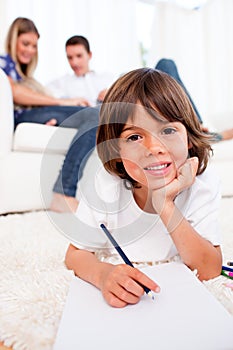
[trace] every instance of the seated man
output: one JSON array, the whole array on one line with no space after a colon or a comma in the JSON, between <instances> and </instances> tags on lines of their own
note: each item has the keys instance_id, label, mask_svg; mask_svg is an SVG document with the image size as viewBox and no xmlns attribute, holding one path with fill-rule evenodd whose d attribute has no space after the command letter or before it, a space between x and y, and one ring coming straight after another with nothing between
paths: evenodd
<instances>
[{"instance_id":1,"label":"seated man","mask_svg":"<svg viewBox=\"0 0 233 350\"><path fill-rule=\"evenodd\" d=\"M98 102L102 102L108 87L110 86L117 77L112 74L106 72L104 73L98 73L90 69L90 61L92 57L92 54L88 40L82 36L75 35L67 40L65 46L67 59L74 74L67 74L51 82L47 86L54 96L59 97L67 97L72 98L77 97L81 97L88 101L90 106L95 106Z\"/></svg>"},{"instance_id":2,"label":"seated man","mask_svg":"<svg viewBox=\"0 0 233 350\"><path fill-rule=\"evenodd\" d=\"M111 73L98 73L90 69L90 62L92 54L88 40L82 36L75 35L67 40L65 46L67 59L74 74L67 74L49 83L47 87L55 97L78 97L87 101L89 106L95 106L103 101L105 95L107 90L114 81L116 77ZM78 203L75 197L76 193L77 183L82 175L83 169L87 159L86 155L95 147L95 136L98 120L90 117L88 130L79 130L72 142L68 151L62 168L53 189L54 193L53 199L51 205L51 210L59 212L70 211L75 211Z\"/></svg>"}]
</instances>

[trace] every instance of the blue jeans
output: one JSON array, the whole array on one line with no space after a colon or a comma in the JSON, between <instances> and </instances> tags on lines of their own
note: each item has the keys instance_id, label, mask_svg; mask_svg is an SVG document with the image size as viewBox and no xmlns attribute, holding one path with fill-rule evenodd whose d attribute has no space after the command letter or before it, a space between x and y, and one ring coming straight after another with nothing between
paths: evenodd
<instances>
[{"instance_id":1,"label":"blue jeans","mask_svg":"<svg viewBox=\"0 0 233 350\"><path fill-rule=\"evenodd\" d=\"M53 190L54 192L62 194L73 197L75 197L77 188L77 184L83 174L83 170L88 159L90 155L94 149L96 144L96 133L99 120L99 111L98 107L94 108L86 108L75 115L73 115L60 125L63 127L74 127L79 129L72 141L69 148L64 161L58 177L54 185Z\"/></svg>"},{"instance_id":2,"label":"blue jeans","mask_svg":"<svg viewBox=\"0 0 233 350\"><path fill-rule=\"evenodd\" d=\"M44 124L53 118L57 120L57 125L61 125L66 119L75 113L76 113L84 109L86 107L74 106L47 106L43 107L38 107L23 111L15 120L15 128L19 123L26 122L31 122L35 123Z\"/></svg>"},{"instance_id":3,"label":"blue jeans","mask_svg":"<svg viewBox=\"0 0 233 350\"><path fill-rule=\"evenodd\" d=\"M200 122L201 123L202 123L202 119L191 97L180 78L176 65L174 61L170 59L160 59L154 68L162 71L168 74L174 78L182 87L186 93L189 98L195 112Z\"/></svg>"}]
</instances>

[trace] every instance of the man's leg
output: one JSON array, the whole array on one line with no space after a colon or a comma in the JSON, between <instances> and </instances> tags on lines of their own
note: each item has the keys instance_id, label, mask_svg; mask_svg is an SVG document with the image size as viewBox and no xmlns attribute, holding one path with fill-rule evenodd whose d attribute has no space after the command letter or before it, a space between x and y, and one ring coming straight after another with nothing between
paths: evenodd
<instances>
[{"instance_id":1,"label":"man's leg","mask_svg":"<svg viewBox=\"0 0 233 350\"><path fill-rule=\"evenodd\" d=\"M201 117L190 95L183 83L179 75L176 65L174 61L170 59L160 59L154 68L162 71L168 74L174 78L182 87L186 93L189 98L195 112L201 124L203 122Z\"/></svg>"}]
</instances>

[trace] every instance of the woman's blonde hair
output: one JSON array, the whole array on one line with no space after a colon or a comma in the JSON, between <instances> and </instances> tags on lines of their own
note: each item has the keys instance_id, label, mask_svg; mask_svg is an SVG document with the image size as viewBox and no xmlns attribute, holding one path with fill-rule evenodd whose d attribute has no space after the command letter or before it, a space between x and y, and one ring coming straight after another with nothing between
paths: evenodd
<instances>
[{"instance_id":1,"label":"woman's blonde hair","mask_svg":"<svg viewBox=\"0 0 233 350\"><path fill-rule=\"evenodd\" d=\"M188 97L180 85L172 77L167 74L157 70L149 68L141 68L130 72L119 78L108 91L101 108L100 115L100 121L97 133L97 148L99 156L107 171L129 181L135 186L134 180L130 178L126 171L120 158L118 141L125 125L129 117L133 119L136 108L140 103L153 118L160 120L167 120L170 122L181 122L185 127L187 131L188 141L190 146L189 151L190 157L198 156L199 162L197 174L201 174L206 168L211 150L210 138L202 132L199 121L196 115Z\"/></svg>"},{"instance_id":2,"label":"woman's blonde hair","mask_svg":"<svg viewBox=\"0 0 233 350\"><path fill-rule=\"evenodd\" d=\"M14 20L9 29L6 39L6 53L8 53L16 64L16 68L19 74L22 78L31 78L37 65L38 59L38 53L37 51L35 55L30 63L26 65L23 65L18 61L16 49L17 44L17 40L20 35L26 33L35 33L39 39L40 35L34 23L29 19L23 17L19 17Z\"/></svg>"}]
</instances>

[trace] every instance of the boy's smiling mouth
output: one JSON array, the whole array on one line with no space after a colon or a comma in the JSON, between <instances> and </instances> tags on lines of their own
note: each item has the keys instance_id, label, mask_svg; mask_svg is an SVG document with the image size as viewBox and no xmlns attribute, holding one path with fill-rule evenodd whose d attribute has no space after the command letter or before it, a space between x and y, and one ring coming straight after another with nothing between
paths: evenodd
<instances>
[{"instance_id":1,"label":"boy's smiling mouth","mask_svg":"<svg viewBox=\"0 0 233 350\"><path fill-rule=\"evenodd\" d=\"M149 171L157 171L162 170L169 167L171 164L171 162L163 162L165 163L153 164L149 165L146 167L144 167L144 170Z\"/></svg>"}]
</instances>

